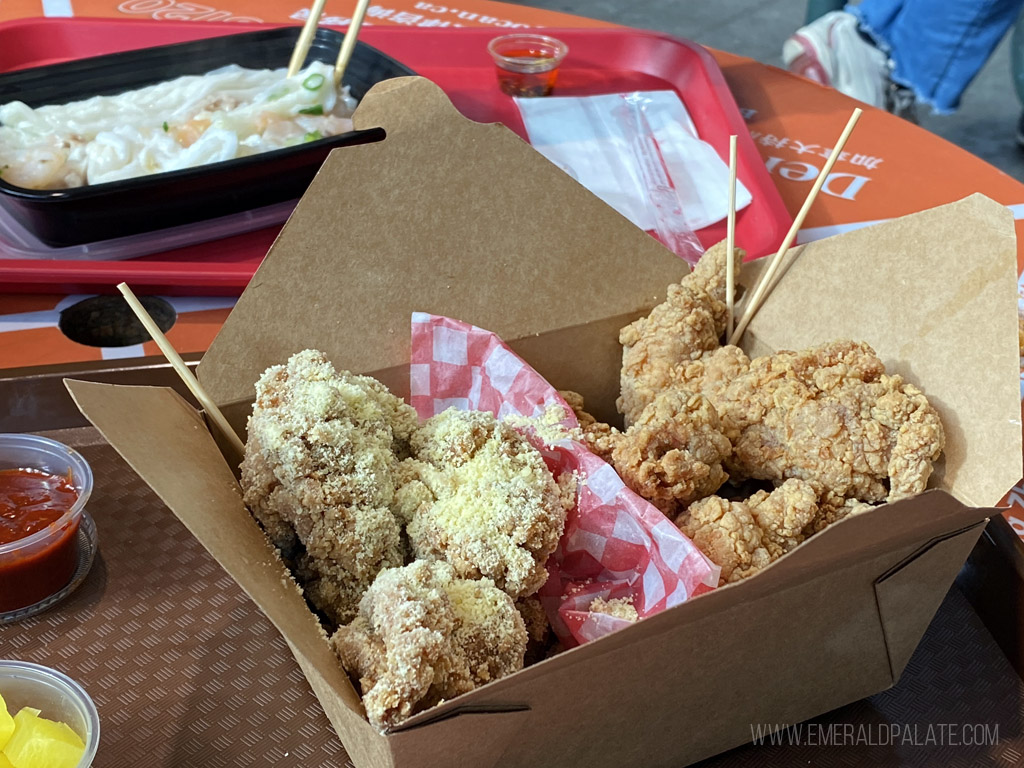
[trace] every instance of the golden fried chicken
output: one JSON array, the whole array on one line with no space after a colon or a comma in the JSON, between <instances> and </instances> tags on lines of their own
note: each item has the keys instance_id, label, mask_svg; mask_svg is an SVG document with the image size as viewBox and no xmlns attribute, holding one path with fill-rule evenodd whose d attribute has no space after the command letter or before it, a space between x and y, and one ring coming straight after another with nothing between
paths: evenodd
<instances>
[{"instance_id":1,"label":"golden fried chicken","mask_svg":"<svg viewBox=\"0 0 1024 768\"><path fill-rule=\"evenodd\" d=\"M583 439L590 451L611 464L611 453L622 433L609 425L598 421L585 410L585 405L583 396L571 390L564 390L558 392L572 409L580 426Z\"/></svg>"},{"instance_id":2,"label":"golden fried chicken","mask_svg":"<svg viewBox=\"0 0 1024 768\"><path fill-rule=\"evenodd\" d=\"M743 501L731 501L718 496L712 496L694 503L675 520L676 524L708 558L721 567L721 583L729 583L749 577L795 547L805 538L804 531L818 515L817 494L810 484L798 479L789 479L770 493L762 491Z\"/></svg>"},{"instance_id":3,"label":"golden fried chicken","mask_svg":"<svg viewBox=\"0 0 1024 768\"><path fill-rule=\"evenodd\" d=\"M241 466L241 483L245 502L285 558L290 561L309 601L335 624L351 620L362 595L382 568L401 565L404 561L400 522L394 512L398 454L404 454L417 423L416 413L374 379L336 371L322 353L308 349L291 357L285 365L269 368L256 385L257 396L249 422L245 457Z\"/></svg>"},{"instance_id":4,"label":"golden fried chicken","mask_svg":"<svg viewBox=\"0 0 1024 768\"><path fill-rule=\"evenodd\" d=\"M619 339L623 347L623 360L621 376L621 392L616 404L628 427L658 393L673 385L675 369L682 363L697 358L704 352L718 347L727 322L727 310L725 300L727 250L723 242L712 247L703 255L693 271L678 283L669 286L667 300L655 307L647 317L638 319L621 330ZM737 248L733 255L738 267L745 253Z\"/></svg>"},{"instance_id":5,"label":"golden fried chicken","mask_svg":"<svg viewBox=\"0 0 1024 768\"><path fill-rule=\"evenodd\" d=\"M673 516L692 502L712 494L729 479L721 464L733 449L729 439L723 434L717 413L705 396L674 388L661 391L640 413L632 425L624 433L597 421L584 410L583 397L570 391L567 400L577 414L588 447L612 465L625 484L636 493L650 501L669 516Z\"/></svg>"},{"instance_id":6,"label":"golden fried chicken","mask_svg":"<svg viewBox=\"0 0 1024 768\"><path fill-rule=\"evenodd\" d=\"M439 561L418 561L406 566L382 570L360 601L358 616L333 634L331 644L346 670L358 681L369 721L382 731L427 708L521 669L527 642L527 632L512 599L487 579L471 580L459 578L450 564Z\"/></svg>"},{"instance_id":7,"label":"golden fried chicken","mask_svg":"<svg viewBox=\"0 0 1024 768\"><path fill-rule=\"evenodd\" d=\"M933 466L944 446L944 432L937 413L921 391L897 375L887 375L882 362L868 344L841 340L798 352L784 351L750 360L734 347L725 347L678 369L678 385L704 392L718 411L724 431L733 442L733 452L725 466L736 481L750 478L780 482L790 477L807 480L815 487L822 502L841 507L845 498L869 502L902 498L924 491Z\"/></svg>"},{"instance_id":8,"label":"golden fried chicken","mask_svg":"<svg viewBox=\"0 0 1024 768\"><path fill-rule=\"evenodd\" d=\"M409 542L416 558L446 560L464 578L488 577L514 598L535 593L548 577L544 565L561 536L567 511L572 505L575 494L557 484L539 452L516 430L486 412L467 412L450 409L427 420L410 438L414 458L405 461L402 470L405 482L398 495L401 516L406 522Z\"/></svg>"},{"instance_id":9,"label":"golden fried chicken","mask_svg":"<svg viewBox=\"0 0 1024 768\"><path fill-rule=\"evenodd\" d=\"M708 400L702 395L675 388L660 393L642 410L632 425L616 440L611 456L611 462L626 485L667 514L675 514L682 508L717 491L729 479L721 464L731 453L731 443L722 432L718 415Z\"/></svg>"}]
</instances>

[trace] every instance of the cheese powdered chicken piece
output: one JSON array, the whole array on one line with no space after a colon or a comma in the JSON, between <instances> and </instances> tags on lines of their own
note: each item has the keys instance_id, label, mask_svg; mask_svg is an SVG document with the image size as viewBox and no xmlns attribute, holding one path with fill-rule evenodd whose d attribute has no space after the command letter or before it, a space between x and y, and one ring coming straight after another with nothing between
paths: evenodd
<instances>
[{"instance_id":1,"label":"cheese powdered chicken piece","mask_svg":"<svg viewBox=\"0 0 1024 768\"><path fill-rule=\"evenodd\" d=\"M241 483L246 504L291 566L308 599L336 625L352 619L362 594L382 568L403 565L405 558L400 522L395 513L399 456L407 451L408 439L417 426L416 413L373 378L336 371L321 352L307 350L291 357L286 365L269 368L257 383L257 397L249 423L245 457L241 467Z\"/></svg>"},{"instance_id":2,"label":"cheese powdered chicken piece","mask_svg":"<svg viewBox=\"0 0 1024 768\"><path fill-rule=\"evenodd\" d=\"M417 561L407 566L383 570L361 600L358 616L348 625L340 627L330 640L345 669L358 681L369 721L382 731L414 714L522 668L528 637L524 623L511 598L487 579L460 579L450 564L438 561Z\"/></svg>"},{"instance_id":3,"label":"cheese powdered chicken piece","mask_svg":"<svg viewBox=\"0 0 1024 768\"><path fill-rule=\"evenodd\" d=\"M514 598L535 593L546 580L545 562L555 548L563 530L567 509L571 507L575 497L556 483L541 454L516 430L487 413L448 410L426 421L410 438L414 458L402 464L405 482L397 496L414 557L448 561L463 578L487 577Z\"/></svg>"}]
</instances>

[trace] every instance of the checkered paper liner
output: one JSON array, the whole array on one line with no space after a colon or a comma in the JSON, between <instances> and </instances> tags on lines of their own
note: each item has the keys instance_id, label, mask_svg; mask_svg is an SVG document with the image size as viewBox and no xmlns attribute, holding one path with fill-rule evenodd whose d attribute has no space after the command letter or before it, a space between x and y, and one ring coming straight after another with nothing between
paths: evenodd
<instances>
[{"instance_id":1,"label":"checkered paper liner","mask_svg":"<svg viewBox=\"0 0 1024 768\"><path fill-rule=\"evenodd\" d=\"M719 570L666 516L625 486L612 467L579 443L567 439L548 445L530 430L521 430L541 452L556 479L564 472L575 472L580 479L576 505L568 514L564 533L547 564L549 578L539 594L556 634L567 647L586 642L627 625L627 621L588 611L593 599L629 598L641 617L647 617L713 588L718 582ZM423 420L450 408L488 411L498 416L540 417L550 405L561 405L567 415L562 424L572 428L579 426L574 414L550 384L489 331L449 318L423 313L413 313L410 368L410 402Z\"/></svg>"}]
</instances>

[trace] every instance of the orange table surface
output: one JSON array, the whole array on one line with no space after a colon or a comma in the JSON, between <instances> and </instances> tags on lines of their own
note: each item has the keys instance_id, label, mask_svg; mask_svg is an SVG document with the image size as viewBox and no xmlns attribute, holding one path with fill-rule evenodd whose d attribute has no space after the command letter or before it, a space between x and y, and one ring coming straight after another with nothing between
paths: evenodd
<instances>
[{"instance_id":1,"label":"orange table surface","mask_svg":"<svg viewBox=\"0 0 1024 768\"><path fill-rule=\"evenodd\" d=\"M975 156L910 123L877 110L868 108L802 228L799 241L817 239L959 199L978 190L1012 208L1020 237L1024 211L1024 185ZM713 51L789 211L796 213L855 104L843 95L770 66L728 53ZM215 4L157 0L1 0L0 22L29 17L52 16L151 19L155 21L225 21L300 24L308 14L306 3L283 3L278 0L212 0ZM0 370L159 353L153 344L118 350L83 346L66 339L56 327L60 309L72 300L65 295L0 295ZM607 27L615 25L560 13L488 0L459 0L456 6L421 0L381 0L368 8L367 23L416 27L492 27L497 31L529 27ZM205 351L230 309L232 299L175 299L179 319L168 335L181 353ZM1005 516L1024 540L1024 481L1006 497L1011 509ZM323 25L346 26L352 3L327 0ZM1024 264L1024 251L1018 251L1018 272ZM17 375L17 370L4 370L3 375Z\"/></svg>"}]
</instances>

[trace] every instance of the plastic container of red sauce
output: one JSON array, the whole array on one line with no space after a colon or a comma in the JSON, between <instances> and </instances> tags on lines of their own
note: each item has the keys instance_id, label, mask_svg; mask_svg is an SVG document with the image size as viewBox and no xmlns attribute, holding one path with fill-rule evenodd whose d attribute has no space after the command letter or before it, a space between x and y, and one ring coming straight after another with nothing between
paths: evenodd
<instances>
[{"instance_id":1,"label":"plastic container of red sauce","mask_svg":"<svg viewBox=\"0 0 1024 768\"><path fill-rule=\"evenodd\" d=\"M82 456L67 446L47 438L22 434L0 434L0 615L37 604L65 588L75 574L79 558L79 530L85 505L92 490L93 480L91 469Z\"/></svg>"},{"instance_id":2,"label":"plastic container of red sauce","mask_svg":"<svg viewBox=\"0 0 1024 768\"><path fill-rule=\"evenodd\" d=\"M564 42L546 35L527 33L517 33L494 38L488 45L488 50L495 62L499 86L503 93L516 97L540 97L550 95L556 84L559 66L568 52L568 47Z\"/></svg>"}]
</instances>

